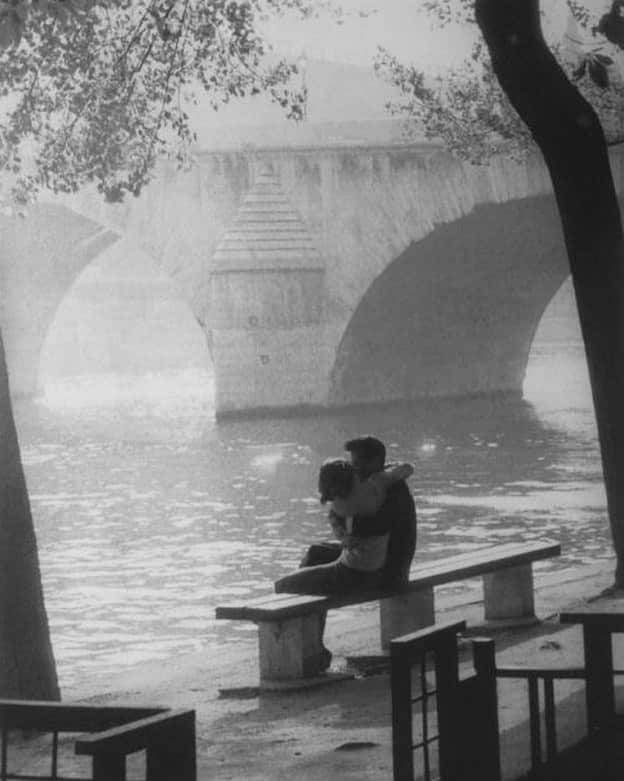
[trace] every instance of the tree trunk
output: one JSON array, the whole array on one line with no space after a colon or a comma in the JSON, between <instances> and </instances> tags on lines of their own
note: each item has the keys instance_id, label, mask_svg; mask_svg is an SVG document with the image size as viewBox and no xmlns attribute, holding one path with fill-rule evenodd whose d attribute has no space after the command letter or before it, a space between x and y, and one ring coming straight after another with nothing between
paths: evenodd
<instances>
[{"instance_id":1,"label":"tree trunk","mask_svg":"<svg viewBox=\"0 0 624 781\"><path fill-rule=\"evenodd\" d=\"M4 349L0 333L0 440L1 444L0 471L0 698L59 700L60 696L42 590L37 548L30 507L13 416Z\"/></svg>"},{"instance_id":2,"label":"tree trunk","mask_svg":"<svg viewBox=\"0 0 624 781\"><path fill-rule=\"evenodd\" d=\"M566 76L546 44L541 31L539 0L475 0L476 18L489 50L495 72L503 89L540 147L550 174L561 218L587 358L598 431L610 524L617 559L615 585L624 589L624 336L623 239L620 213L609 162L606 142L597 115Z\"/></svg>"}]
</instances>

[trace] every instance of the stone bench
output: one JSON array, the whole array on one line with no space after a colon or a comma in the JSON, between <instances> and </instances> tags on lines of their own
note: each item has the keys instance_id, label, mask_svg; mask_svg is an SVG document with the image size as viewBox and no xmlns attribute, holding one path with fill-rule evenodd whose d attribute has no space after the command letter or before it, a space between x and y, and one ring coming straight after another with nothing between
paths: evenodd
<instances>
[{"instance_id":1,"label":"stone bench","mask_svg":"<svg viewBox=\"0 0 624 781\"><path fill-rule=\"evenodd\" d=\"M216 619L245 620L255 622L258 626L260 685L270 688L272 684L316 677L320 674L321 653L319 623L326 611L377 600L380 606L381 648L387 650L392 638L435 624L434 587L478 576L483 576L485 620L518 619L534 616L533 562L560 554L560 544L545 540L525 543L505 543L412 566L409 583L401 591L377 590L342 596L325 596L276 594L216 607Z\"/></svg>"}]
</instances>

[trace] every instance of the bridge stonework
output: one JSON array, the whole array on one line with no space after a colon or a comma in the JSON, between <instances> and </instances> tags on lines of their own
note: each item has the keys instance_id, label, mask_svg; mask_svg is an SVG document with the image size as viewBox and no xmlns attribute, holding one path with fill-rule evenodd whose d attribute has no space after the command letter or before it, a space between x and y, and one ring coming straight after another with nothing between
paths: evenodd
<instances>
[{"instance_id":1,"label":"bridge stonework","mask_svg":"<svg viewBox=\"0 0 624 781\"><path fill-rule=\"evenodd\" d=\"M193 170L178 173L163 166L142 197L111 207L89 192L38 204L26 219L2 217L2 320L13 393L35 393L41 347L60 301L84 266L121 235L131 238L167 271L203 329L214 367L217 415L293 407L320 406L500 391L521 392L531 342L544 310L569 273L559 222L546 169L536 156L523 164L500 158L481 168L458 162L435 144L370 145L200 152ZM624 177L624 157L615 151L611 163L619 192Z\"/></svg>"}]
</instances>

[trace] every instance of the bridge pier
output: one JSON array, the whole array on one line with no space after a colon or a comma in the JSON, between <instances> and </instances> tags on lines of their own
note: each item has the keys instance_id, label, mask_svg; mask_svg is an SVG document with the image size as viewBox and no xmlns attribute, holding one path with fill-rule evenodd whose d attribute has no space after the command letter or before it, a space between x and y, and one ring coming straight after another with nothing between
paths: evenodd
<instances>
[{"instance_id":1,"label":"bridge pier","mask_svg":"<svg viewBox=\"0 0 624 781\"><path fill-rule=\"evenodd\" d=\"M215 381L216 415L323 404L327 395L327 379L333 360L336 336L332 328L325 323L325 265L307 228L291 201L285 194L271 164L253 165L251 186L230 226L212 257L208 308Z\"/></svg>"},{"instance_id":2,"label":"bridge pier","mask_svg":"<svg viewBox=\"0 0 624 781\"><path fill-rule=\"evenodd\" d=\"M212 356L215 375L215 404L217 417L249 413L260 414L272 410L324 406L327 400L327 379L334 356L336 335L333 328L318 325L288 329L217 329L212 332Z\"/></svg>"}]
</instances>

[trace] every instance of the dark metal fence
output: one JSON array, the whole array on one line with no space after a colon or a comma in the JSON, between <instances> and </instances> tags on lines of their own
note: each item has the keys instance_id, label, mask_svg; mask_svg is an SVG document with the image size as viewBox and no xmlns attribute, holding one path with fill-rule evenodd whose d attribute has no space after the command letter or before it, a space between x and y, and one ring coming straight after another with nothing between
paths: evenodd
<instances>
[{"instance_id":1,"label":"dark metal fence","mask_svg":"<svg viewBox=\"0 0 624 781\"><path fill-rule=\"evenodd\" d=\"M0 781L126 781L126 759L130 754L145 751L145 781L196 781L195 712L191 710L171 710L160 708L141 708L70 705L58 703L12 700L0 700ZM10 732L24 732L51 733L52 739L49 775L34 775L9 771L9 742ZM75 754L92 756L92 775L88 779L59 775L59 736L63 733L81 733L75 743Z\"/></svg>"},{"instance_id":2,"label":"dark metal fence","mask_svg":"<svg viewBox=\"0 0 624 781\"><path fill-rule=\"evenodd\" d=\"M500 766L497 700L493 641L484 639L472 642L475 674L460 681L457 642L457 633L465 629L465 621L436 625L391 641L391 681L393 724L393 765L394 781L413 781L416 752L422 755L422 768L425 781L438 777L442 781L459 781L466 778L466 769L470 767L470 775L483 781L500 781ZM420 706L420 739L414 739L414 706ZM420 683L415 697L413 690L413 674L416 669ZM435 687L429 687L427 675L435 675ZM429 706L435 699L435 713L430 713Z\"/></svg>"},{"instance_id":3,"label":"dark metal fence","mask_svg":"<svg viewBox=\"0 0 624 781\"><path fill-rule=\"evenodd\" d=\"M496 668L496 677L502 678L526 679L528 688L531 764L532 769L536 770L545 763L552 762L557 754L557 742L556 719L555 692L554 686L556 680L585 679L585 669L575 667L554 669L550 668L531 668L516 666L508 666ZM542 710L540 706L540 681L542 682L543 716L546 753L544 757L542 735Z\"/></svg>"},{"instance_id":4,"label":"dark metal fence","mask_svg":"<svg viewBox=\"0 0 624 781\"><path fill-rule=\"evenodd\" d=\"M468 768L471 777L486 781L499 781L501 776L498 720L497 679L523 679L527 681L530 740L531 771L537 773L554 766L559 755L555 687L557 681L577 679L586 682L589 735L593 734L591 716L600 711L597 695L589 690L588 670L592 666L559 668L514 666L496 667L494 641L489 639L472 639L474 674L459 680L457 635L466 628L462 622L436 625L391 641L391 677L393 720L393 759L394 781L414 781L415 755L420 754L420 766L424 780L456 781L465 778ZM609 664L600 674L601 687L612 689L613 676L624 675ZM429 679L435 673L435 686L430 686ZM419 682L414 695L414 676ZM611 692L607 705L614 698ZM420 729L413 727L420 720Z\"/></svg>"},{"instance_id":5,"label":"dark metal fence","mask_svg":"<svg viewBox=\"0 0 624 781\"><path fill-rule=\"evenodd\" d=\"M555 694L555 682L559 680L587 680L587 670L583 667L548 668L513 666L496 667L497 678L516 679L523 679L527 681L529 712L531 764L532 771L536 771L548 764L554 762L558 753ZM612 675L624 675L624 670L613 670ZM540 680L542 684L542 696L540 697ZM541 740L544 735L545 741Z\"/></svg>"}]
</instances>

